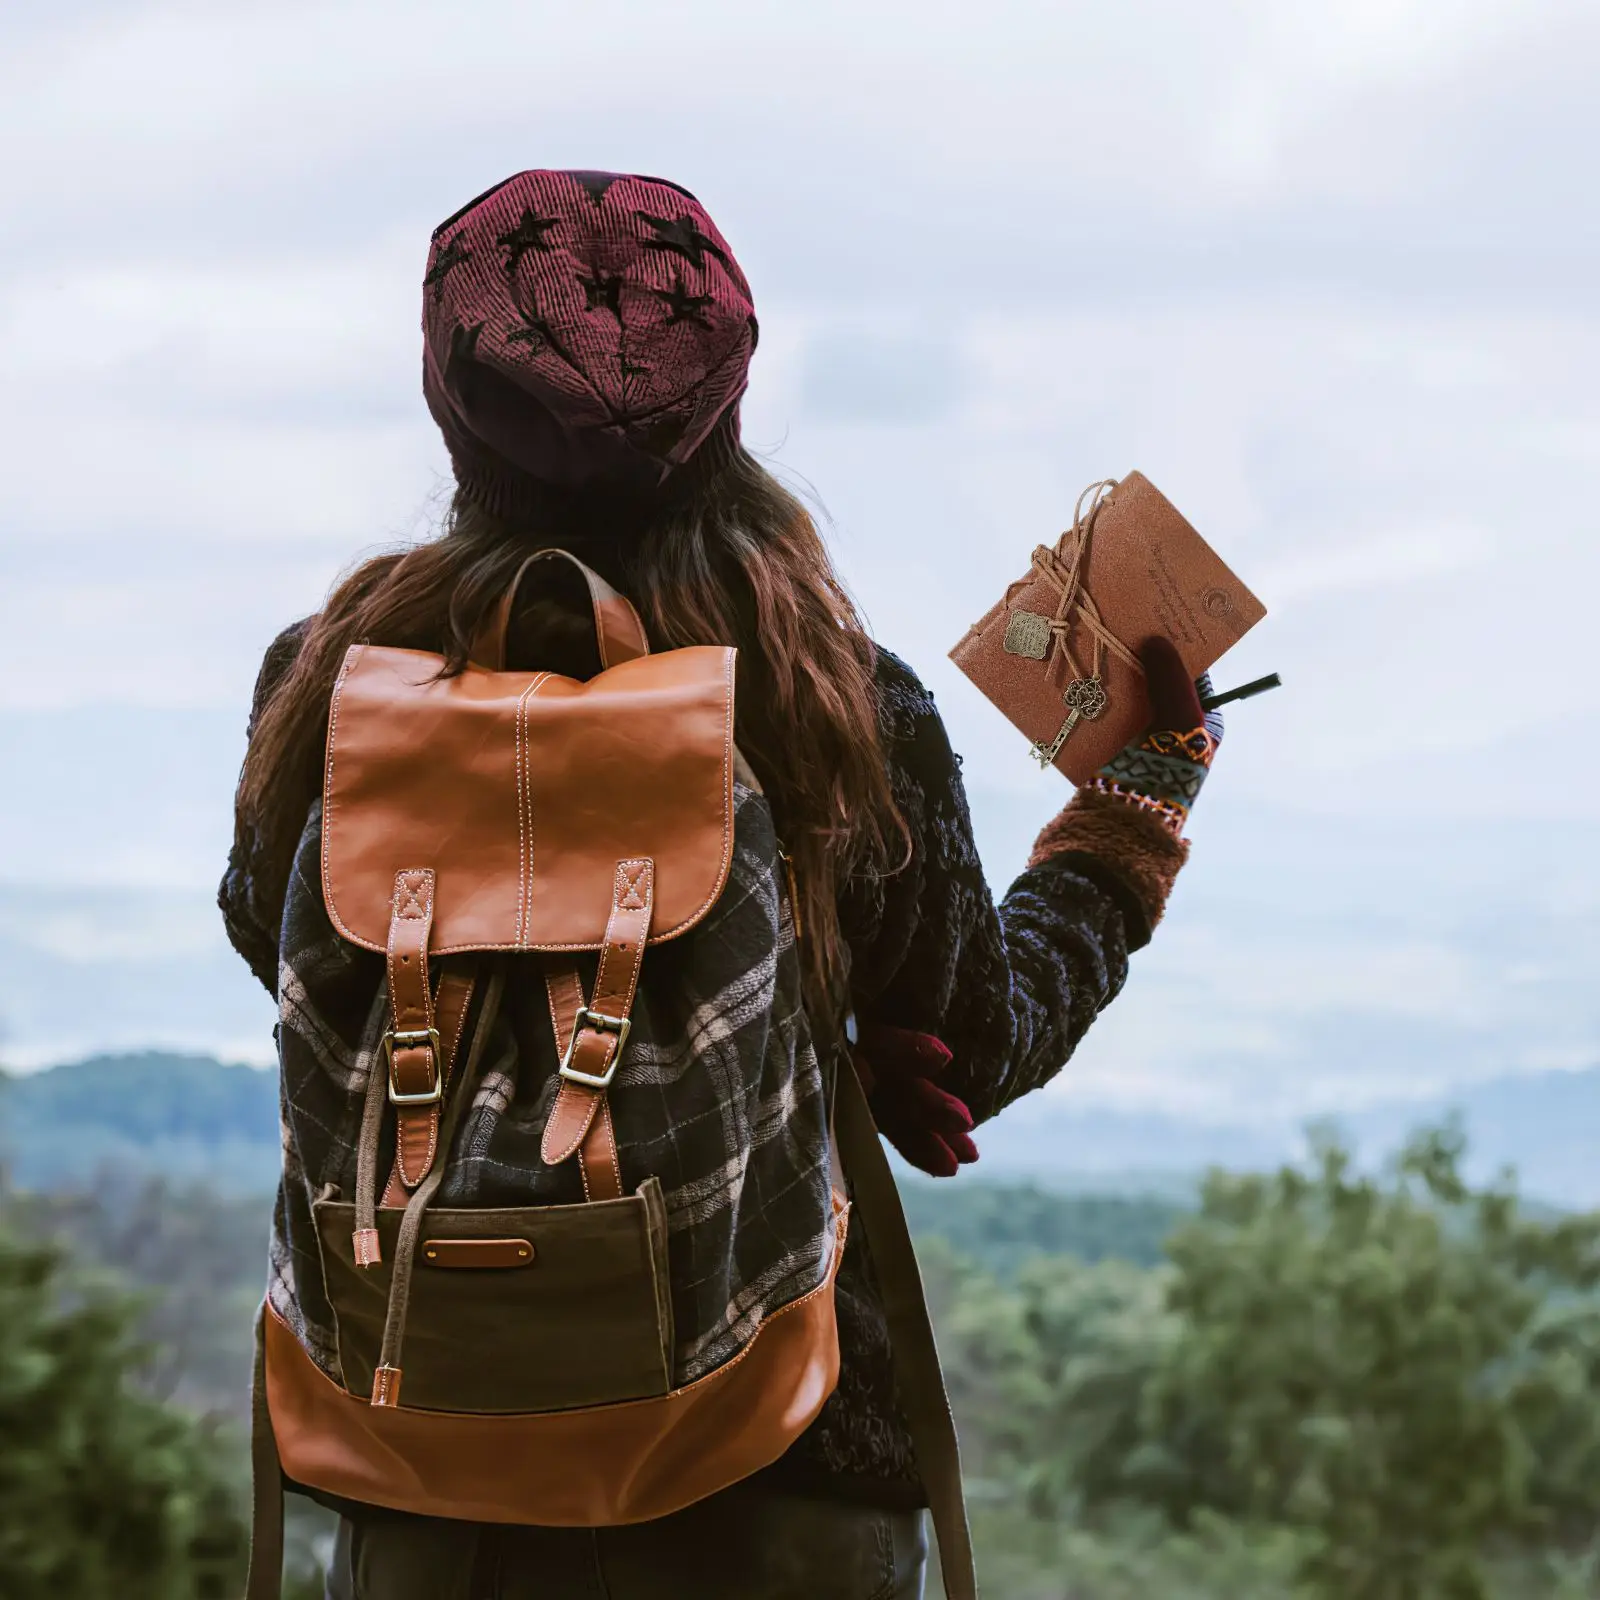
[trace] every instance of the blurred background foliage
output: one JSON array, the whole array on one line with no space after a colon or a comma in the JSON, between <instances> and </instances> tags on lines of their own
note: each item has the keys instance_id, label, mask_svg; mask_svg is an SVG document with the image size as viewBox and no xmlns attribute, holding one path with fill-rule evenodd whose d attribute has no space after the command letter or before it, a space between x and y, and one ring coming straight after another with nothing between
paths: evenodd
<instances>
[{"instance_id":1,"label":"blurred background foliage","mask_svg":"<svg viewBox=\"0 0 1600 1600\"><path fill-rule=\"evenodd\" d=\"M1362 1171L1330 1130L1312 1130L1305 1160L1272 1173L1211 1173L1191 1209L1164 1198L1102 1197L972 1183L905 1186L961 1427L986 1594L997 1600L1565 1600L1600 1594L1600 1214L1569 1215L1524 1203L1510 1180L1473 1188L1462 1179L1462 1134L1448 1123L1419 1132L1384 1171ZM262 1278L266 1202L106 1173L87 1192L7 1193L0 1207L0 1592L10 1600L200 1600L237 1594L244 1557L245 1424L251 1312ZM288 1589L299 1600L317 1594L328 1522L306 1509L297 1519Z\"/></svg>"}]
</instances>

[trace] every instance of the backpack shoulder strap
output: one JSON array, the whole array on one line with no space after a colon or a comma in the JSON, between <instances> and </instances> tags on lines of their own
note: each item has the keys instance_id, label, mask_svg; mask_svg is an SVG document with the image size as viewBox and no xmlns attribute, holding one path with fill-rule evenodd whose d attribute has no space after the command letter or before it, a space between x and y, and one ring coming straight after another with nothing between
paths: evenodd
<instances>
[{"instance_id":1,"label":"backpack shoulder strap","mask_svg":"<svg viewBox=\"0 0 1600 1600\"><path fill-rule=\"evenodd\" d=\"M958 1443L918 1266L895 1180L848 1050L838 1050L833 1124L837 1146L878 1277L898 1383L899 1396L908 1424L918 1470L927 1493L947 1600L977 1600L976 1578L962 1485Z\"/></svg>"},{"instance_id":2,"label":"backpack shoulder strap","mask_svg":"<svg viewBox=\"0 0 1600 1600\"><path fill-rule=\"evenodd\" d=\"M264 1363L264 1323L267 1312L265 1300L256 1315L252 1382L251 1461L252 1505L250 1548L244 1600L280 1600L284 1550L284 1490L283 1475L267 1398Z\"/></svg>"},{"instance_id":3,"label":"backpack shoulder strap","mask_svg":"<svg viewBox=\"0 0 1600 1600\"><path fill-rule=\"evenodd\" d=\"M586 1200L616 1199L624 1192L606 1093L620 1063L631 1026L631 1012L653 913L655 863L647 858L619 861L592 998L585 1001L579 972L570 958L551 957L546 967L547 994L559 1058L560 1086L541 1140L540 1152L543 1163L554 1167L577 1153Z\"/></svg>"}]
</instances>

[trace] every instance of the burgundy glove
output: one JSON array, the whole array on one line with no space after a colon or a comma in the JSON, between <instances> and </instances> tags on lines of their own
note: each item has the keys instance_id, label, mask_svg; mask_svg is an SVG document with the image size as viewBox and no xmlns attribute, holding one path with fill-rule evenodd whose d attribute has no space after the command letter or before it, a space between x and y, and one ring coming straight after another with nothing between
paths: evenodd
<instances>
[{"instance_id":1,"label":"burgundy glove","mask_svg":"<svg viewBox=\"0 0 1600 1600\"><path fill-rule=\"evenodd\" d=\"M1151 706L1151 730L1185 732L1201 725L1204 719L1197 685L1190 677L1175 646L1164 636L1152 636L1140 645L1138 654L1145 673L1147 691Z\"/></svg>"},{"instance_id":2,"label":"burgundy glove","mask_svg":"<svg viewBox=\"0 0 1600 1600\"><path fill-rule=\"evenodd\" d=\"M879 1130L907 1162L933 1177L952 1177L961 1165L977 1162L979 1153L970 1135L974 1123L966 1103L939 1086L935 1079L942 1075L953 1057L949 1049L934 1035L864 1023L852 1051L855 1067Z\"/></svg>"}]
</instances>

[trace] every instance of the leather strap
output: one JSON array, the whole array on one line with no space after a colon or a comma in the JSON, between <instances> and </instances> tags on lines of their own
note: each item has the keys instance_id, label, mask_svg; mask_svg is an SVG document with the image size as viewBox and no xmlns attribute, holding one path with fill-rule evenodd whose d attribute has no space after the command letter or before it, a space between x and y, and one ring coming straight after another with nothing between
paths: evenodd
<instances>
[{"instance_id":1,"label":"leather strap","mask_svg":"<svg viewBox=\"0 0 1600 1600\"><path fill-rule=\"evenodd\" d=\"M256 1315L252 1385L250 1450L252 1489L252 1520L245 1600L280 1600L284 1547L284 1497L282 1469L266 1395L264 1329L267 1312L264 1301Z\"/></svg>"},{"instance_id":2,"label":"leather strap","mask_svg":"<svg viewBox=\"0 0 1600 1600\"><path fill-rule=\"evenodd\" d=\"M439 1162L408 1199L400 1224L390 1276L382 1339L373 1382L371 1405L382 1407L398 1407L402 1380L402 1356L416 1250L428 1209L443 1180L446 1164ZM447 1148L451 1145L476 1084L486 1043L497 1018L505 979L505 964L496 964L489 979L479 1020L457 1089L446 1111L441 1136Z\"/></svg>"},{"instance_id":3,"label":"leather strap","mask_svg":"<svg viewBox=\"0 0 1600 1600\"><path fill-rule=\"evenodd\" d=\"M646 857L619 861L614 877L612 904L601 949L594 990L588 1009L595 1015L625 1020L630 1015L653 913L654 863ZM617 1031L594 1027L587 1019L577 1032L571 1051L571 1070L597 1078L609 1070L620 1041Z\"/></svg>"},{"instance_id":4,"label":"leather strap","mask_svg":"<svg viewBox=\"0 0 1600 1600\"><path fill-rule=\"evenodd\" d=\"M564 1059L575 1027L578 1009L587 1004L577 966L565 959L551 957L545 964L545 981L558 1061Z\"/></svg>"},{"instance_id":5,"label":"leather strap","mask_svg":"<svg viewBox=\"0 0 1600 1600\"><path fill-rule=\"evenodd\" d=\"M439 1109L442 1063L435 1024L427 956L434 909L434 874L430 868L402 869L395 878L386 948L386 970L392 1024L382 1040L384 1080L372 1079L363 1116L358 1188L358 1225L352 1238L357 1265L376 1266L381 1257L378 1231L365 1199L376 1179L372 1167L376 1151L384 1088L398 1109ZM413 1138L430 1131L413 1129Z\"/></svg>"},{"instance_id":6,"label":"leather strap","mask_svg":"<svg viewBox=\"0 0 1600 1600\"><path fill-rule=\"evenodd\" d=\"M625 1025L630 1015L653 914L654 862L644 858L619 861L614 879L613 896L592 999L585 1004L577 971L569 962L547 967L547 988L558 1053L571 1070L597 1080L609 1076L623 1039L618 1029L594 1023L596 1015ZM541 1158L554 1166L578 1153L586 1196L591 1200L618 1197L622 1191L612 1120L604 1088L563 1076L541 1143Z\"/></svg>"},{"instance_id":7,"label":"leather strap","mask_svg":"<svg viewBox=\"0 0 1600 1600\"><path fill-rule=\"evenodd\" d=\"M471 660L494 671L504 670L506 641L517 592L526 573L537 562L549 559L564 559L582 574L589 590L602 669L650 653L644 628L633 605L576 556L562 548L550 547L532 554L521 563L482 631L472 645Z\"/></svg>"},{"instance_id":8,"label":"leather strap","mask_svg":"<svg viewBox=\"0 0 1600 1600\"><path fill-rule=\"evenodd\" d=\"M909 1428L916 1464L929 1501L947 1600L977 1600L976 1577L962 1485L958 1443L917 1262L895 1180L848 1051L838 1050L835 1090L834 1125L839 1151L877 1275L896 1372L898 1396Z\"/></svg>"},{"instance_id":9,"label":"leather strap","mask_svg":"<svg viewBox=\"0 0 1600 1600\"><path fill-rule=\"evenodd\" d=\"M580 1175L587 1201L621 1197L620 1166L607 1096L596 1096L594 1113L578 1147ZM558 1060L563 1060L570 1045L579 1009L586 1004L580 974L571 962L551 962L545 968L546 989Z\"/></svg>"},{"instance_id":10,"label":"leather strap","mask_svg":"<svg viewBox=\"0 0 1600 1600\"><path fill-rule=\"evenodd\" d=\"M391 1097L428 1094L440 1088L438 1075L441 1065L427 1035L436 1025L426 956L434 909L434 875L431 869L408 869L396 874L386 956L392 1023L386 1051Z\"/></svg>"},{"instance_id":11,"label":"leather strap","mask_svg":"<svg viewBox=\"0 0 1600 1600\"><path fill-rule=\"evenodd\" d=\"M425 1106L397 1106L396 1154L380 1203L384 1207L404 1207L409 1192L415 1189L427 1175L437 1155L441 1100ZM441 977L434 1000L434 1010L441 1038L443 1058L443 1089L447 1092L452 1079L467 1015L475 987L475 975L469 971L448 971Z\"/></svg>"},{"instance_id":12,"label":"leather strap","mask_svg":"<svg viewBox=\"0 0 1600 1600\"><path fill-rule=\"evenodd\" d=\"M578 1158L586 1199L591 1202L622 1198L623 1192L619 1158L612 1116L608 1099L602 1095L600 1105L578 1150Z\"/></svg>"}]
</instances>

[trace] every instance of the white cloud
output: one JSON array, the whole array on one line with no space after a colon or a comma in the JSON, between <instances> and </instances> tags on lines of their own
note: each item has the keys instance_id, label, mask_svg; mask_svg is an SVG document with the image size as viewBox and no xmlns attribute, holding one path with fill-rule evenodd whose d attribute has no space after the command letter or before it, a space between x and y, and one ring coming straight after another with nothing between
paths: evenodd
<instances>
[{"instance_id":1,"label":"white cloud","mask_svg":"<svg viewBox=\"0 0 1600 1600\"><path fill-rule=\"evenodd\" d=\"M1064 519L1085 480L1138 465L1166 489L1273 607L1222 670L1229 682L1279 668L1288 687L1238 710L1194 827L1199 844L1171 920L1080 1063L1094 1092L1218 1106L1371 1094L1414 1049L1417 1076L1582 1059L1600 1033L1578 953L1600 902L1600 868L1579 848L1550 859L1541 841L1593 823L1600 746L1589 736L1600 491L1600 229L1581 197L1600 124L1588 71L1600 25L1581 0L1228 0L1220 6L874 3L599 2L578 9L414 1L137 4L15 9L0 24L0 140L25 155L0 167L0 585L0 749L17 753L1 815L0 881L179 887L203 943L244 703L262 647L359 552L425 528L446 462L418 395L417 288L428 229L463 199L519 165L615 166L679 177L706 197L754 281L764 325L746 431L827 500L843 565L878 632L934 685L979 796L985 850L1000 881L1062 794L943 653ZM70 897L16 960L62 960L92 915ZM214 1036L239 1038L256 1002L218 980ZM124 905L99 957L116 955L138 915Z\"/></svg>"},{"instance_id":2,"label":"white cloud","mask_svg":"<svg viewBox=\"0 0 1600 1600\"><path fill-rule=\"evenodd\" d=\"M1334 594L1349 596L1402 584L1407 585L1490 564L1495 553L1494 537L1484 528L1458 525L1402 526L1374 532L1365 530L1338 547L1289 555L1278 563L1264 565L1258 581L1263 591L1271 594L1278 605L1290 605L1306 597Z\"/></svg>"}]
</instances>

